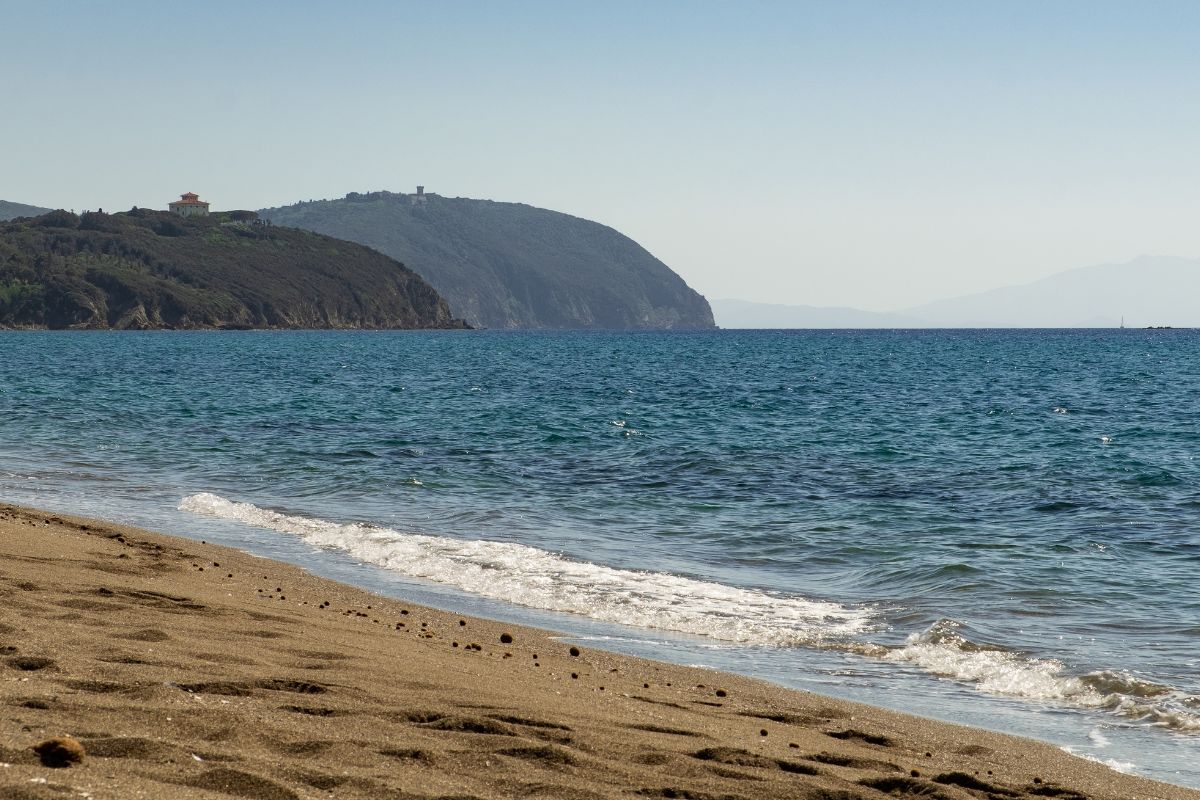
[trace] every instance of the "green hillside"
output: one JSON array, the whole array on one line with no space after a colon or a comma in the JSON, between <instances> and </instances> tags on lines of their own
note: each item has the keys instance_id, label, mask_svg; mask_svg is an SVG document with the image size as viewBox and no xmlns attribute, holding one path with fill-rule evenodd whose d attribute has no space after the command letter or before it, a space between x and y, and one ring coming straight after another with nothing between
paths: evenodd
<instances>
[{"instance_id":1,"label":"green hillside","mask_svg":"<svg viewBox=\"0 0 1200 800\"><path fill-rule=\"evenodd\" d=\"M187 220L167 212L136 210L120 214L52 212L35 218L0 223L0 327L69 328L416 328L463 327L453 319L444 300L420 277L396 261L366 247L299 230L257 224L254 212L231 212Z\"/></svg>"},{"instance_id":2,"label":"green hillside","mask_svg":"<svg viewBox=\"0 0 1200 800\"><path fill-rule=\"evenodd\" d=\"M359 242L411 265L447 299L454 314L474 325L491 328L698 329L715 327L708 303L669 268L628 237L598 223L526 205L469 199L376 192L368 194L352 193L339 200L308 202L259 212L277 225L293 226Z\"/></svg>"},{"instance_id":3,"label":"green hillside","mask_svg":"<svg viewBox=\"0 0 1200 800\"><path fill-rule=\"evenodd\" d=\"M0 200L0 221L5 221L19 217L29 217L47 213L49 209L18 203Z\"/></svg>"}]
</instances>

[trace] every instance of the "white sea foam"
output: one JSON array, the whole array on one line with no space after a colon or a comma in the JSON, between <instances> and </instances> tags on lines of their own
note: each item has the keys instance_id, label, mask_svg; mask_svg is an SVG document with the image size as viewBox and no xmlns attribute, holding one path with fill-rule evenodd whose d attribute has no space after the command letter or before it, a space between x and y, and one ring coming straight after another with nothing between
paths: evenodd
<instances>
[{"instance_id":1,"label":"white sea foam","mask_svg":"<svg viewBox=\"0 0 1200 800\"><path fill-rule=\"evenodd\" d=\"M1081 752L1070 746L1064 746L1060 749L1067 753L1082 759L1103 765L1117 772L1125 774L1137 774L1137 765L1131 762L1126 762L1115 759L1104 759Z\"/></svg>"},{"instance_id":2,"label":"white sea foam","mask_svg":"<svg viewBox=\"0 0 1200 800\"><path fill-rule=\"evenodd\" d=\"M576 560L523 544L422 535L362 524L346 524L280 513L204 492L182 499L179 509L297 536L318 547L342 550L357 559L411 576L453 586L475 594L528 607L576 614L603 621L701 635L739 644L787 646L826 644L867 630L875 617L870 611L788 595L776 595L663 573L623 570Z\"/></svg>"},{"instance_id":3,"label":"white sea foam","mask_svg":"<svg viewBox=\"0 0 1200 800\"><path fill-rule=\"evenodd\" d=\"M891 650L883 656L885 660L908 663L936 675L976 685L982 691L992 694L1108 711L1139 722L1189 732L1200 731L1200 716L1181 707L1188 699L1172 688L1141 679L1127 673L1107 670L1078 675L1070 674L1062 663L1054 659L1032 657L1014 651L976 645L955 632L959 625L950 620L942 620L923 633L911 635L903 646Z\"/></svg>"},{"instance_id":4,"label":"white sea foam","mask_svg":"<svg viewBox=\"0 0 1200 800\"><path fill-rule=\"evenodd\" d=\"M946 632L948 625L944 622L927 632L910 636L905 645L891 651L884 657L888 660L911 663L930 673L976 684L982 690L993 694L1047 700L1062 700L1089 691L1075 679L1062 677L1062 664L1052 659L1031 659L1010 651L973 647L964 639Z\"/></svg>"}]
</instances>

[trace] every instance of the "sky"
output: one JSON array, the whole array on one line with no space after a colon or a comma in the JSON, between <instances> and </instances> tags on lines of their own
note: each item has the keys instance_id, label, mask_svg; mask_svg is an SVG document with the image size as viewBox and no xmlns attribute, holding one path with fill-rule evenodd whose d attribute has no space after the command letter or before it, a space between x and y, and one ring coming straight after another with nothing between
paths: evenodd
<instances>
[{"instance_id":1,"label":"sky","mask_svg":"<svg viewBox=\"0 0 1200 800\"><path fill-rule=\"evenodd\" d=\"M460 2L224 2L0 0L0 200L76 209L162 207L184 191L196 191L216 209L257 208L383 189L522 202L600 221L634 238L708 297L884 310L1036 279L1067 269L1154 254L1200 257L1200 2L1011 1L750 1Z\"/></svg>"}]
</instances>

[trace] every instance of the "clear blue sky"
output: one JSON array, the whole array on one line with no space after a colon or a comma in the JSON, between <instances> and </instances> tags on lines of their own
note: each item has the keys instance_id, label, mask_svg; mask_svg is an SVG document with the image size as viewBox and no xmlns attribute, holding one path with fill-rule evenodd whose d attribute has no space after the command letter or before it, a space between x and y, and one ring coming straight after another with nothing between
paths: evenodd
<instances>
[{"instance_id":1,"label":"clear blue sky","mask_svg":"<svg viewBox=\"0 0 1200 800\"><path fill-rule=\"evenodd\" d=\"M633 236L709 297L886 309L1040 277L1063 269L1154 253L1200 257L1200 2L727 2L254 2L75 2L0 0L0 199L67 208L161 207L181 192L194 189L218 208L253 208L377 189L407 191L420 182L439 194L524 202L595 219Z\"/></svg>"}]
</instances>

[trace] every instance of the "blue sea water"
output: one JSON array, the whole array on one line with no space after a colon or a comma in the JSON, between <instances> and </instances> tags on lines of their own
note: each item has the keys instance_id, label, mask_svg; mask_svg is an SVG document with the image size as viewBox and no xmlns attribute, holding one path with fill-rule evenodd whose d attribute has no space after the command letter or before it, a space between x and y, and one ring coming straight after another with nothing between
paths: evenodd
<instances>
[{"instance_id":1,"label":"blue sea water","mask_svg":"<svg viewBox=\"0 0 1200 800\"><path fill-rule=\"evenodd\" d=\"M596 646L752 674L783 684L1045 740L1127 771L1200 788L1200 334L1190 331L735 331L692 333L318 332L156 333L0 333L0 500L140 524L296 562L325 575L448 608L550 627Z\"/></svg>"}]
</instances>

